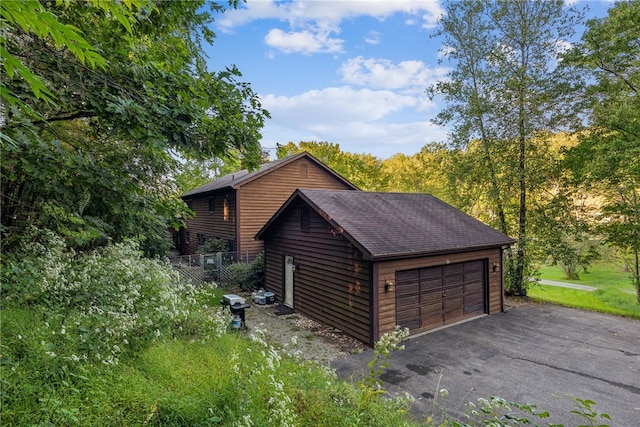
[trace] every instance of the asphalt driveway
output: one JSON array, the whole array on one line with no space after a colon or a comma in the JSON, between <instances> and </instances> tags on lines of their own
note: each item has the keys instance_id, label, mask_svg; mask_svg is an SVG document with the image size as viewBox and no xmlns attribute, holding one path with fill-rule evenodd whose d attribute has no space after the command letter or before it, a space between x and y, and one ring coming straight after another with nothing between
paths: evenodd
<instances>
[{"instance_id":1,"label":"asphalt driveway","mask_svg":"<svg viewBox=\"0 0 640 427\"><path fill-rule=\"evenodd\" d=\"M462 414L468 402L495 396L520 403L533 404L551 413L551 418L537 421L542 424L561 423L567 426L578 425L587 421L569 413L576 407L567 396L596 401L594 410L611 415L610 426L640 427L640 321L551 305L519 304L500 314L487 316L408 340L404 351L392 353L389 367L383 376L384 388L392 395L408 391L415 399L413 410L418 417L433 415L438 419L440 411L432 404L438 389L446 389L449 396L443 401L440 396L437 401L453 414ZM367 374L367 364L373 357L372 350L333 362L339 377L358 379Z\"/></svg>"}]
</instances>

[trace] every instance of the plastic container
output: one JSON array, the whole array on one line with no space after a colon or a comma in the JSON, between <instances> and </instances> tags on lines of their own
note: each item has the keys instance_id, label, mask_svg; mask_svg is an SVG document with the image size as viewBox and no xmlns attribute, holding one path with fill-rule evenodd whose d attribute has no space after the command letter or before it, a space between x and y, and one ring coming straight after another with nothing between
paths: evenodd
<instances>
[{"instance_id":1,"label":"plastic container","mask_svg":"<svg viewBox=\"0 0 640 427\"><path fill-rule=\"evenodd\" d=\"M270 292L268 291L264 293L264 295L266 300L266 304L274 304L275 302L275 296L274 292Z\"/></svg>"},{"instance_id":2,"label":"plastic container","mask_svg":"<svg viewBox=\"0 0 640 427\"><path fill-rule=\"evenodd\" d=\"M241 325L241 320L240 316L236 316L238 315L234 316L232 320L231 327L234 329L240 329Z\"/></svg>"}]
</instances>

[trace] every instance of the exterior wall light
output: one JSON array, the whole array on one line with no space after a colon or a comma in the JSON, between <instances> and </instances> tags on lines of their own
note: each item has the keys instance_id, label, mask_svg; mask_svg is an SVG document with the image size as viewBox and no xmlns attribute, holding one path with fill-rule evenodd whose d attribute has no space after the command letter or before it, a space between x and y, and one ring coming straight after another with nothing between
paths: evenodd
<instances>
[{"instance_id":1,"label":"exterior wall light","mask_svg":"<svg viewBox=\"0 0 640 427\"><path fill-rule=\"evenodd\" d=\"M392 280L388 279L385 280L385 284L384 286L385 292L389 292L394 291L394 283Z\"/></svg>"}]
</instances>

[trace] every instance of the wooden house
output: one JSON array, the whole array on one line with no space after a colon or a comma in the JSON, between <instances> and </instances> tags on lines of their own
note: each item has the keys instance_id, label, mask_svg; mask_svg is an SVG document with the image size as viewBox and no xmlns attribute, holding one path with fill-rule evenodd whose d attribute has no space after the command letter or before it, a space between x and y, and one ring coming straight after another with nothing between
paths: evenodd
<instances>
[{"instance_id":1,"label":"wooden house","mask_svg":"<svg viewBox=\"0 0 640 427\"><path fill-rule=\"evenodd\" d=\"M255 171L242 170L222 177L186 193L180 196L195 213L195 217L187 220L186 228L180 231L176 238L176 245L181 254L195 254L198 246L204 243L207 238L219 238L227 241L229 250L240 255L251 254L252 257L263 249L263 243L253 238L260 229L298 187L311 188L357 190L355 186L311 155L304 152L283 159L263 164Z\"/></svg>"},{"instance_id":2,"label":"wooden house","mask_svg":"<svg viewBox=\"0 0 640 427\"><path fill-rule=\"evenodd\" d=\"M412 335L475 317L503 311L502 250L514 240L429 194L378 193L353 191L298 189L255 236L265 242L265 289L275 292L277 301L325 324L333 326L370 345L398 325L409 328Z\"/></svg>"}]
</instances>

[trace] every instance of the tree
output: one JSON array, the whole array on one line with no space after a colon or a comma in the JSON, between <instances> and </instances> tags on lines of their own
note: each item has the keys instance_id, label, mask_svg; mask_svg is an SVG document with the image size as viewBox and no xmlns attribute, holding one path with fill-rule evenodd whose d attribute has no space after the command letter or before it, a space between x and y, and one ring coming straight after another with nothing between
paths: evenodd
<instances>
[{"instance_id":1,"label":"tree","mask_svg":"<svg viewBox=\"0 0 640 427\"><path fill-rule=\"evenodd\" d=\"M446 201L451 202L452 196L450 174L456 151L451 150L446 145L438 143L431 143L424 146L421 151L411 156L403 154L397 154L383 161L384 173L389 176L387 191L426 193L431 194Z\"/></svg>"},{"instance_id":2,"label":"tree","mask_svg":"<svg viewBox=\"0 0 640 427\"><path fill-rule=\"evenodd\" d=\"M261 159L259 131L268 115L247 83L239 81L240 73L234 66L219 72L207 71L202 42L213 42L214 34L208 29L213 13L223 13L223 7L212 2L208 13L203 7L204 1L46 2L24 0L17 2L2 2L3 45L2 58L8 78L2 81L3 111L3 159L1 167L3 252L12 248L30 223L60 231L79 249L112 240L132 238L143 241L147 253L161 252L168 225L178 226L176 219L185 208L178 196L177 185L172 178L180 159L208 160L238 155L249 168L257 166Z\"/></svg>"},{"instance_id":3,"label":"tree","mask_svg":"<svg viewBox=\"0 0 640 427\"><path fill-rule=\"evenodd\" d=\"M308 142L302 141L297 144L290 142L285 145L278 145L276 153L278 159L286 157L300 152L307 151L319 160L351 182L362 190L369 191L386 191L388 178L383 169L383 162L379 159L369 154L363 154L343 152L338 144L326 142Z\"/></svg>"},{"instance_id":4,"label":"tree","mask_svg":"<svg viewBox=\"0 0 640 427\"><path fill-rule=\"evenodd\" d=\"M587 29L578 45L565 56L565 63L592 79L584 94L585 105L589 128L581 134L579 144L567 153L567 165L572 171L575 180L602 197L604 201L598 224L598 230L605 236L608 243L631 253L633 260L632 280L637 290L637 298L640 303L640 64L640 0L617 2L609 11L608 17L587 21Z\"/></svg>"},{"instance_id":5,"label":"tree","mask_svg":"<svg viewBox=\"0 0 640 427\"><path fill-rule=\"evenodd\" d=\"M527 1L509 1L464 0L447 2L446 15L441 20L437 35L444 36L446 57L455 65L447 80L430 87L431 96L443 96L448 106L433 120L439 124L453 123L452 140L463 148L474 140L480 145L480 160L489 188L489 198L497 215L500 230L517 238L515 249L507 251L506 273L508 281L508 291L518 295L524 294L530 269L528 246L530 237L528 226L528 195L531 190L531 176L537 171L530 167L530 154L536 152L535 144L544 144L540 137L546 131L565 125L568 118L562 114L572 88L570 76L559 73L555 66L561 49L561 41L570 38L578 15L563 9L562 1L531 0ZM505 173L512 176L517 184L514 195L509 193L510 185L504 178ZM509 201L516 199L513 213Z\"/></svg>"}]
</instances>

